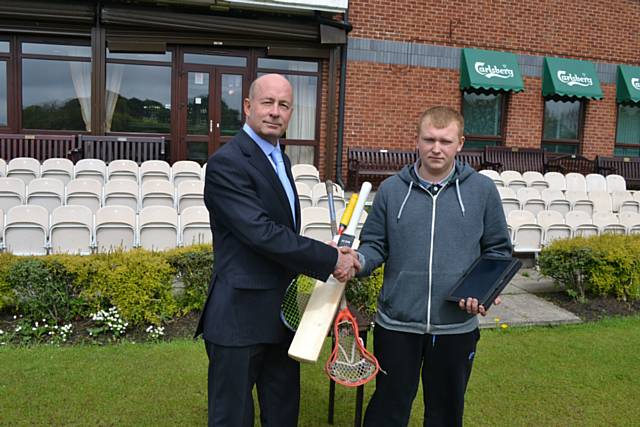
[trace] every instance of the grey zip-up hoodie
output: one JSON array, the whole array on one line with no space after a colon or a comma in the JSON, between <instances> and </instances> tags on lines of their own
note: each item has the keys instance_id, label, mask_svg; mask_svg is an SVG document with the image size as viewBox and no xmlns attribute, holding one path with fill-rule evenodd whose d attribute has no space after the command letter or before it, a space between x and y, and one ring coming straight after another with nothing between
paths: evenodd
<instances>
[{"instance_id":1,"label":"grey zip-up hoodie","mask_svg":"<svg viewBox=\"0 0 640 427\"><path fill-rule=\"evenodd\" d=\"M376 322L387 329L412 333L451 334L470 332L478 326L478 318L460 309L457 304L444 299L457 281L476 258L485 253L510 257L512 248L505 218L498 191L491 179L478 173L466 164L456 162L454 174L445 186L434 196L420 184L413 165L406 166L396 175L385 180L380 186L360 236L359 252L364 256L364 266L358 276L367 276L378 266L385 262L383 287L379 296Z\"/></svg>"}]
</instances>

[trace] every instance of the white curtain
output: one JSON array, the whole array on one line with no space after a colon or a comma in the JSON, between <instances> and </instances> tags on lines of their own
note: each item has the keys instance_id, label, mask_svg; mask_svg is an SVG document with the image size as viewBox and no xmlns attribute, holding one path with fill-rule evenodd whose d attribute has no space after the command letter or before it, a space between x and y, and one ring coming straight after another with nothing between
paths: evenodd
<instances>
[{"instance_id":1,"label":"white curtain","mask_svg":"<svg viewBox=\"0 0 640 427\"><path fill-rule=\"evenodd\" d=\"M70 71L76 96L79 101L81 108L81 114L87 131L91 131L91 63L87 62L77 62L73 61L69 63Z\"/></svg>"},{"instance_id":2,"label":"white curtain","mask_svg":"<svg viewBox=\"0 0 640 427\"><path fill-rule=\"evenodd\" d=\"M312 76L306 76L286 75L293 88L294 98L294 110L286 135L288 139L300 139L311 140L315 139L316 113L317 78Z\"/></svg>"},{"instance_id":3,"label":"white curtain","mask_svg":"<svg viewBox=\"0 0 640 427\"><path fill-rule=\"evenodd\" d=\"M125 64L107 64L106 102L106 119L105 128L106 132L110 132L114 113L120 91Z\"/></svg>"},{"instance_id":4,"label":"white curtain","mask_svg":"<svg viewBox=\"0 0 640 427\"><path fill-rule=\"evenodd\" d=\"M294 111L287 130L286 137L290 139L314 140L316 136L315 134L316 124L317 78L312 76L307 76L285 75L293 87L294 99ZM314 164L314 146L290 145L286 147L286 152L293 164Z\"/></svg>"}]
</instances>

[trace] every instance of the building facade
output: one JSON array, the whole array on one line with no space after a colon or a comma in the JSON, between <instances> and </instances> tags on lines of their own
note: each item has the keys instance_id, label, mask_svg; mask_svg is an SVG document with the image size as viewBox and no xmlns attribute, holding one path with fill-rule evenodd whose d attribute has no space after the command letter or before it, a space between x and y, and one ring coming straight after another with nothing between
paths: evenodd
<instances>
[{"instance_id":1,"label":"building facade","mask_svg":"<svg viewBox=\"0 0 640 427\"><path fill-rule=\"evenodd\" d=\"M323 177L345 178L348 147L414 150L416 119L428 105L449 105L463 111L468 150L491 145L542 148L552 152L581 154L591 159L598 155L640 156L640 60L638 56L640 5L637 1L546 1L542 2L405 0L394 2L375 0L323 0L293 1L273 0L100 1L6 0L0 3L0 134L163 135L169 143L167 161L190 159L202 162L235 133L243 121L241 102L247 95L249 82L261 73L281 72L291 80L296 94L296 110L286 137L287 151L295 162L315 163Z\"/></svg>"}]
</instances>

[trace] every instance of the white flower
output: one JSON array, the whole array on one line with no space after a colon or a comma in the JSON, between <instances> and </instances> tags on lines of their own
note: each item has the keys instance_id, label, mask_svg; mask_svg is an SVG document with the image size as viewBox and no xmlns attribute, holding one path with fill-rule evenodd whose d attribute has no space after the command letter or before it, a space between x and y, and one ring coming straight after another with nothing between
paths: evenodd
<instances>
[{"instance_id":1,"label":"white flower","mask_svg":"<svg viewBox=\"0 0 640 427\"><path fill-rule=\"evenodd\" d=\"M4 334L4 331L0 329L0 335Z\"/></svg>"}]
</instances>

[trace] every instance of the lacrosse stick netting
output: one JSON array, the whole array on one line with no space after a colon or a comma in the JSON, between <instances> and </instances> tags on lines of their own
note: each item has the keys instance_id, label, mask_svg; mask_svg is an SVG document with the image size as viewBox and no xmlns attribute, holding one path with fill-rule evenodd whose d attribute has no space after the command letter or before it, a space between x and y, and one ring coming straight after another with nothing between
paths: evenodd
<instances>
[{"instance_id":1,"label":"lacrosse stick netting","mask_svg":"<svg viewBox=\"0 0 640 427\"><path fill-rule=\"evenodd\" d=\"M335 342L333 350L325 367L325 371L332 380L345 386L354 387L364 384L370 381L375 377L379 370L379 364L376 358L364 348L362 339L359 337L358 324L348 308L344 308L337 315L334 325L334 336Z\"/></svg>"}]
</instances>

